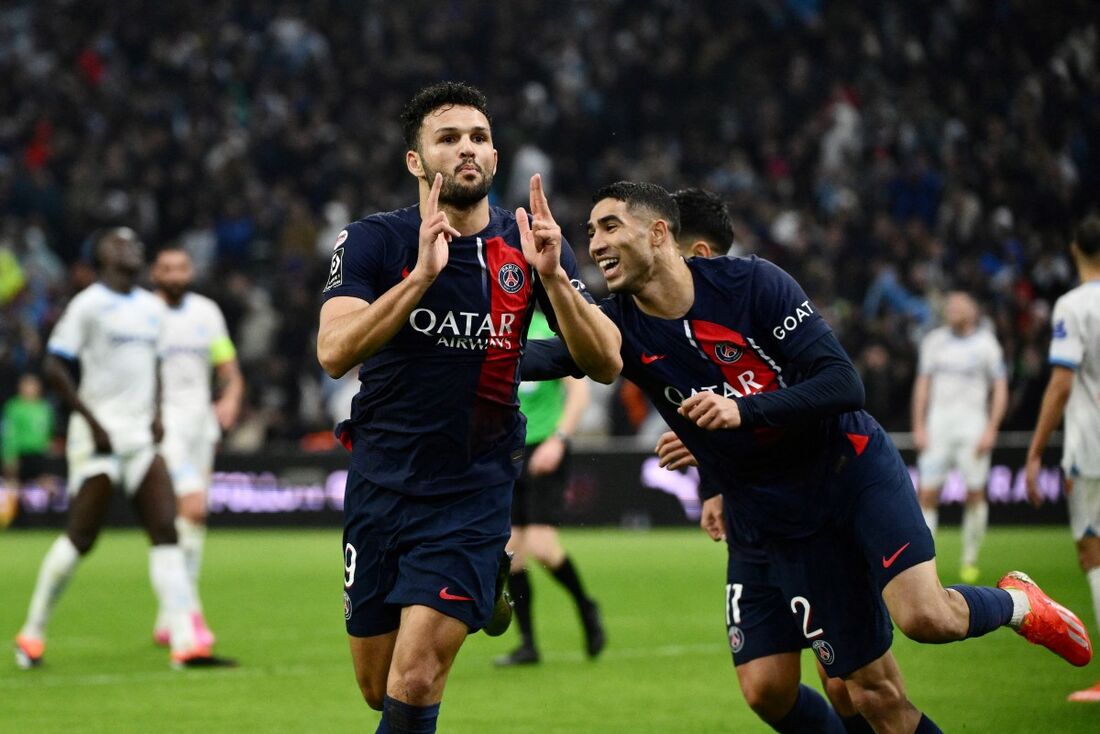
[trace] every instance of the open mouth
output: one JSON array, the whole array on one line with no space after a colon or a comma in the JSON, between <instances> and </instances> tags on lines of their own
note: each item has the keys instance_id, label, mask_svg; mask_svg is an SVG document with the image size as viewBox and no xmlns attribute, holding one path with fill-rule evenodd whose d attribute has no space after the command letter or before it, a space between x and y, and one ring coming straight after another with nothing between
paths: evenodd
<instances>
[{"instance_id":1,"label":"open mouth","mask_svg":"<svg viewBox=\"0 0 1100 734\"><path fill-rule=\"evenodd\" d=\"M603 273L605 278L609 280L619 275L620 271L619 265L620 263L619 259L615 257L609 257L598 260L598 265Z\"/></svg>"}]
</instances>

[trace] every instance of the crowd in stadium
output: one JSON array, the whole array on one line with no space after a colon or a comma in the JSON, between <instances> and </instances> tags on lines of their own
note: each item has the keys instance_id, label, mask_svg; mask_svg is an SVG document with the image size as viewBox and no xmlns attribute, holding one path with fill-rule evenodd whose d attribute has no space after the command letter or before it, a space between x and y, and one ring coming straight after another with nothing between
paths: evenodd
<instances>
[{"instance_id":1,"label":"crowd in stadium","mask_svg":"<svg viewBox=\"0 0 1100 734\"><path fill-rule=\"evenodd\" d=\"M94 278L85 242L94 228L123 223L136 229L150 249L175 241L193 254L201 290L216 299L227 316L249 389L237 447L292 440L332 425L323 397L334 389L313 358L319 295L335 237L349 220L414 202L416 188L405 168L398 108L413 89L441 78L467 79L487 92L501 164L492 197L502 207L525 203L529 174L542 172L556 214L598 292L603 278L586 257L585 222L593 190L616 179L655 181L671 190L696 185L722 194L734 217L737 252L768 257L794 274L833 326L864 376L868 410L889 429L906 429L918 338L936 323L945 292L958 287L976 295L1004 347L1012 387L1006 429L1031 427L1043 389L1050 306L1074 281L1067 251L1070 230L1100 192L1100 75L1096 30L1072 22L1087 2L1048 4L939 0L930 3L737 0L561 2L551 23L536 0L503 4L458 0L411 23L408 3L326 1L307 3L161 3L147 6L142 24L130 23L131 3L72 3L56 11L32 2L7 3L0 15L0 281L0 399L13 395L19 375L39 368L45 338L68 299Z\"/></svg>"}]
</instances>

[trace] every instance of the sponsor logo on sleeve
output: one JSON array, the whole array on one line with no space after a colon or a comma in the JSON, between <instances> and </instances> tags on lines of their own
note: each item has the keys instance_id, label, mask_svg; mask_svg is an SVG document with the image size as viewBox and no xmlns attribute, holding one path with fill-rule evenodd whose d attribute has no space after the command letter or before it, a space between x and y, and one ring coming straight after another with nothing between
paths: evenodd
<instances>
[{"instance_id":1,"label":"sponsor logo on sleeve","mask_svg":"<svg viewBox=\"0 0 1100 734\"><path fill-rule=\"evenodd\" d=\"M1060 319L1054 324L1052 336L1053 339L1064 339L1068 337L1068 333L1066 327L1064 319Z\"/></svg>"},{"instance_id":2,"label":"sponsor logo on sleeve","mask_svg":"<svg viewBox=\"0 0 1100 734\"><path fill-rule=\"evenodd\" d=\"M775 327L772 332L775 339L782 341L792 332L798 328L803 322L815 313L809 301L807 299L797 306L794 313L787 315L780 324Z\"/></svg>"},{"instance_id":3,"label":"sponsor logo on sleeve","mask_svg":"<svg viewBox=\"0 0 1100 734\"><path fill-rule=\"evenodd\" d=\"M343 281L343 271L344 247L337 247L334 251L331 259L329 275L323 293L341 285Z\"/></svg>"}]
</instances>

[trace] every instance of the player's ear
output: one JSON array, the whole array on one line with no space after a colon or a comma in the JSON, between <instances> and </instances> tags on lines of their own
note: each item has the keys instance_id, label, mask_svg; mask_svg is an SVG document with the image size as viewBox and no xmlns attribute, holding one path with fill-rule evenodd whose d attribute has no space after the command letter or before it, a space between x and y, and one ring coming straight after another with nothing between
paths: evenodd
<instances>
[{"instance_id":1,"label":"player's ear","mask_svg":"<svg viewBox=\"0 0 1100 734\"><path fill-rule=\"evenodd\" d=\"M408 150L406 154L406 160L407 170L413 175L418 178L423 178L425 174L420 154L414 150Z\"/></svg>"},{"instance_id":2,"label":"player's ear","mask_svg":"<svg viewBox=\"0 0 1100 734\"><path fill-rule=\"evenodd\" d=\"M706 259L711 257L713 253L709 245L704 240L695 240L690 247L691 257L700 257Z\"/></svg>"},{"instance_id":3,"label":"player's ear","mask_svg":"<svg viewBox=\"0 0 1100 734\"><path fill-rule=\"evenodd\" d=\"M655 246L662 246L667 245L670 241L670 235L667 222L662 219L658 218L653 221L650 229L651 237L651 243Z\"/></svg>"}]
</instances>

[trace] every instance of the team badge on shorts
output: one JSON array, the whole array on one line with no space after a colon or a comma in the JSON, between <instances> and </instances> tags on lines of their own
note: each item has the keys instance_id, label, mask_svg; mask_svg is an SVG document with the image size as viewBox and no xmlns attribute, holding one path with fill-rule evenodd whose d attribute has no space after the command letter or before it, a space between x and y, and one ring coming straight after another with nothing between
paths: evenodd
<instances>
[{"instance_id":1,"label":"team badge on shorts","mask_svg":"<svg viewBox=\"0 0 1100 734\"><path fill-rule=\"evenodd\" d=\"M739 653L743 648L745 640L743 631L738 626L730 626L728 631L730 648L733 653Z\"/></svg>"},{"instance_id":2,"label":"team badge on shorts","mask_svg":"<svg viewBox=\"0 0 1100 734\"><path fill-rule=\"evenodd\" d=\"M831 645L826 640L817 640L812 643L812 648L820 661L824 665L830 665L835 659L835 654Z\"/></svg>"},{"instance_id":3,"label":"team badge on shorts","mask_svg":"<svg viewBox=\"0 0 1100 734\"><path fill-rule=\"evenodd\" d=\"M334 251L331 259L329 276L323 291L323 293L342 284L344 249L343 247L337 247Z\"/></svg>"},{"instance_id":4,"label":"team badge on shorts","mask_svg":"<svg viewBox=\"0 0 1100 734\"><path fill-rule=\"evenodd\" d=\"M728 341L724 341L715 344L715 355L719 361L728 364L734 363L740 359L744 350L740 347Z\"/></svg>"},{"instance_id":5,"label":"team badge on shorts","mask_svg":"<svg viewBox=\"0 0 1100 734\"><path fill-rule=\"evenodd\" d=\"M349 595L346 591L343 593L344 603L344 612L345 620L350 620L352 615L352 603Z\"/></svg>"},{"instance_id":6,"label":"team badge on shorts","mask_svg":"<svg viewBox=\"0 0 1100 734\"><path fill-rule=\"evenodd\" d=\"M507 263L502 266L498 272L498 281L503 289L508 293L516 293L523 287L525 277L522 269L517 265L513 263Z\"/></svg>"}]
</instances>

